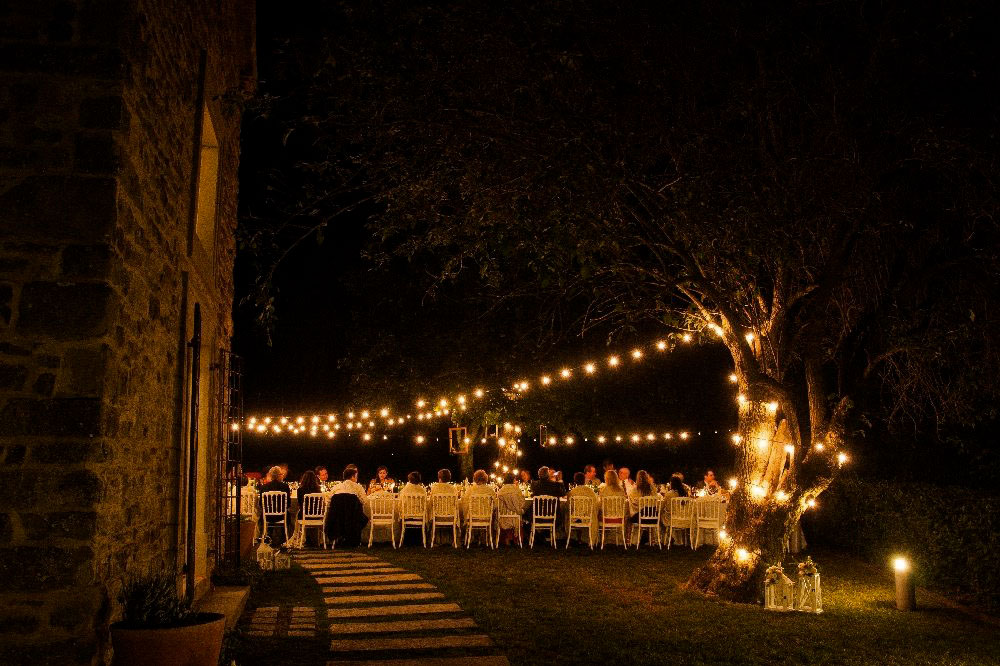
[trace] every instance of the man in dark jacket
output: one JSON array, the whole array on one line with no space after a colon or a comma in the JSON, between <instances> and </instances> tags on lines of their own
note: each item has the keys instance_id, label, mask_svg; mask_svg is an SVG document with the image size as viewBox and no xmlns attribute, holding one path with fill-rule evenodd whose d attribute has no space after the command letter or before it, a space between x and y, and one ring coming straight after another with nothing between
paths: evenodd
<instances>
[{"instance_id":1,"label":"man in dark jacket","mask_svg":"<svg viewBox=\"0 0 1000 666\"><path fill-rule=\"evenodd\" d=\"M286 513L291 512L291 493L289 485L281 480L281 471L279 467L275 466L269 469L267 475L267 482L258 488L262 500L264 493L278 491L286 494ZM268 521L268 527L267 534L270 538L272 547L281 547L285 542L285 527L272 516ZM290 516L286 515L289 527L292 525ZM263 509L259 515L263 516Z\"/></svg>"},{"instance_id":2,"label":"man in dark jacket","mask_svg":"<svg viewBox=\"0 0 1000 666\"><path fill-rule=\"evenodd\" d=\"M548 467L544 466L538 470L538 479L531 484L532 496L545 495L559 497L563 497L566 493L565 485L561 482L550 479L550 471Z\"/></svg>"}]
</instances>

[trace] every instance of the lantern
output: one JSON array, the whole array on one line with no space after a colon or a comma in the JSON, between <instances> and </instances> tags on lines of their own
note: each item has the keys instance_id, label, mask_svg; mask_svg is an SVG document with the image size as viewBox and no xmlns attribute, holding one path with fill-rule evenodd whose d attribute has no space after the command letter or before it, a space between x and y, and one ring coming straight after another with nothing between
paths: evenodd
<instances>
[{"instance_id":1,"label":"lantern","mask_svg":"<svg viewBox=\"0 0 1000 666\"><path fill-rule=\"evenodd\" d=\"M820 575L816 565L808 556L806 561L798 565L798 601L797 610L805 612L822 613L822 601Z\"/></svg>"},{"instance_id":2,"label":"lantern","mask_svg":"<svg viewBox=\"0 0 1000 666\"><path fill-rule=\"evenodd\" d=\"M781 564L777 563L766 570L764 583L765 591L765 609L775 611L787 611L794 610L794 582L784 574Z\"/></svg>"},{"instance_id":3,"label":"lantern","mask_svg":"<svg viewBox=\"0 0 1000 666\"><path fill-rule=\"evenodd\" d=\"M291 568L291 554L287 549L283 548L274 551L273 561L275 570L286 570Z\"/></svg>"},{"instance_id":4,"label":"lantern","mask_svg":"<svg viewBox=\"0 0 1000 666\"><path fill-rule=\"evenodd\" d=\"M260 538L260 544L257 549L256 554L257 561L259 568L263 571L274 570L274 551L269 544L270 539L266 535Z\"/></svg>"}]
</instances>

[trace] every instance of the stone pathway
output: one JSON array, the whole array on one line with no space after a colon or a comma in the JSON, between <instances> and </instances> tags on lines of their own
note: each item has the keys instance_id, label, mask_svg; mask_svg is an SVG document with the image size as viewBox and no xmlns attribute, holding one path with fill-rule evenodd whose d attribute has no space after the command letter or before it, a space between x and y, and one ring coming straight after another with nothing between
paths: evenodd
<instances>
[{"instance_id":1,"label":"stone pathway","mask_svg":"<svg viewBox=\"0 0 1000 666\"><path fill-rule=\"evenodd\" d=\"M249 614L247 636L316 641L328 635L326 666L346 665L435 666L510 666L507 659L458 604L451 602L432 584L425 581L417 574L409 572L366 552L316 550L297 554L293 560L306 570L321 587L325 603L322 608L278 606L259 607Z\"/></svg>"}]
</instances>

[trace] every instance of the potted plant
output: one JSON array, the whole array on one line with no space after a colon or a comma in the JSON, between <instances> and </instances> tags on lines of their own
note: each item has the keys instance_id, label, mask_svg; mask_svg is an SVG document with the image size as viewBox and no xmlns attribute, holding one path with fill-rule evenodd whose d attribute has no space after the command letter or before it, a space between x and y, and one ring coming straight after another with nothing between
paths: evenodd
<instances>
[{"instance_id":1,"label":"potted plant","mask_svg":"<svg viewBox=\"0 0 1000 666\"><path fill-rule=\"evenodd\" d=\"M123 666L139 665L158 666L216 666L219 659L225 625L225 616L217 613L196 613L178 596L175 578L167 572L140 577L126 582L117 597L122 607L122 619L111 626L112 645L114 650L114 663Z\"/></svg>"}]
</instances>

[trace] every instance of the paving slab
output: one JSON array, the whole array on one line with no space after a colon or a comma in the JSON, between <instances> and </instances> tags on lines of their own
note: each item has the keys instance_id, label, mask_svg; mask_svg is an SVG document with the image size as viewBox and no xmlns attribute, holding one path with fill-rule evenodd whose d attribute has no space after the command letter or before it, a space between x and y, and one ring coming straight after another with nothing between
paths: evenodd
<instances>
[{"instance_id":1,"label":"paving slab","mask_svg":"<svg viewBox=\"0 0 1000 666\"><path fill-rule=\"evenodd\" d=\"M365 567L354 567L347 569L338 569L320 568L310 571L310 574L314 576L325 575L361 575L391 573L403 573L408 571L406 569L384 565L379 566Z\"/></svg>"},{"instance_id":2,"label":"paving slab","mask_svg":"<svg viewBox=\"0 0 1000 666\"><path fill-rule=\"evenodd\" d=\"M366 603L407 601L433 599L441 599L445 596L439 592L416 592L413 593L379 594L359 595L346 595L338 597L328 597L324 599L326 604L347 604Z\"/></svg>"},{"instance_id":3,"label":"paving slab","mask_svg":"<svg viewBox=\"0 0 1000 666\"><path fill-rule=\"evenodd\" d=\"M397 615L424 614L460 612L462 608L454 603L437 603L435 604L416 604L392 606L372 607L366 608L328 609L327 614L329 618L346 617L373 617Z\"/></svg>"},{"instance_id":4,"label":"paving slab","mask_svg":"<svg viewBox=\"0 0 1000 666\"><path fill-rule=\"evenodd\" d=\"M453 619L432 619L377 622L360 622L334 623L330 625L329 630L331 634L395 633L413 631L426 631L446 629L451 630L457 629L476 628L476 623L470 618L455 618Z\"/></svg>"},{"instance_id":5,"label":"paving slab","mask_svg":"<svg viewBox=\"0 0 1000 666\"><path fill-rule=\"evenodd\" d=\"M350 592L367 591L376 592L380 591L416 589L431 590L435 589L434 584L423 582L416 582L412 583L390 583L379 585L348 585L333 587L323 587L321 591L325 594L346 593Z\"/></svg>"},{"instance_id":6,"label":"paving slab","mask_svg":"<svg viewBox=\"0 0 1000 666\"><path fill-rule=\"evenodd\" d=\"M400 574L364 575L348 575L336 577L317 577L316 580L320 585L324 585L342 583L367 583L408 581L421 580L420 575L413 573L402 573Z\"/></svg>"},{"instance_id":7,"label":"paving slab","mask_svg":"<svg viewBox=\"0 0 1000 666\"><path fill-rule=\"evenodd\" d=\"M331 642L330 651L376 651L399 650L436 649L473 647L488 647L493 644L488 635L476 634L461 635L395 638L381 638L377 640L363 639L336 639Z\"/></svg>"}]
</instances>

